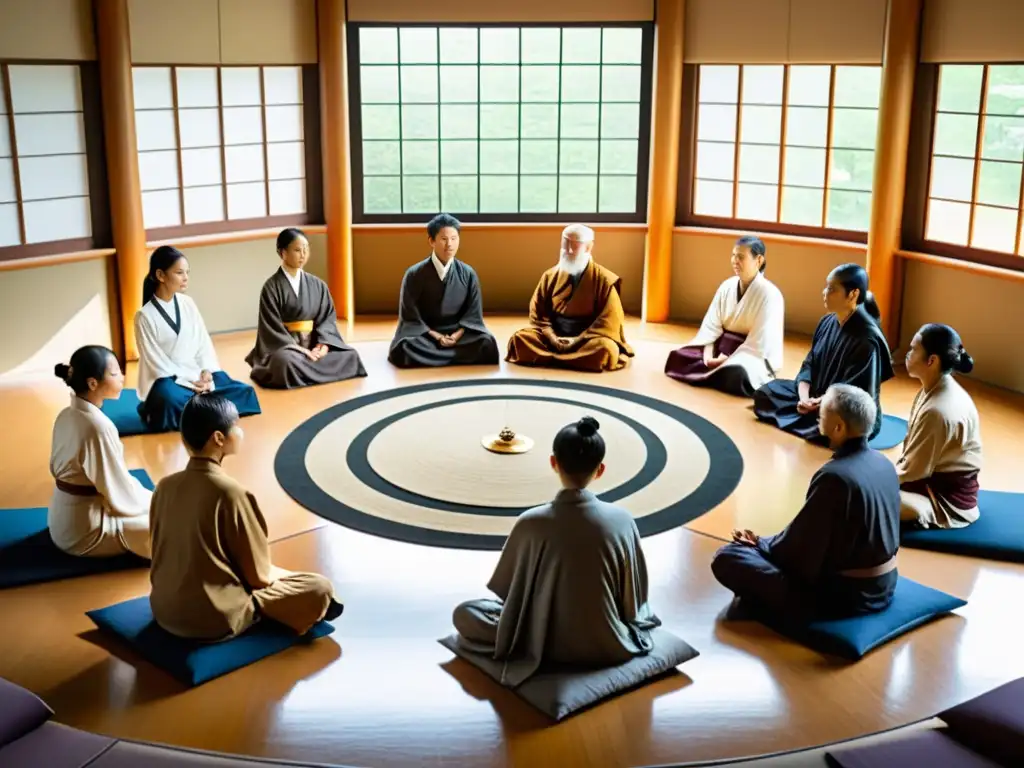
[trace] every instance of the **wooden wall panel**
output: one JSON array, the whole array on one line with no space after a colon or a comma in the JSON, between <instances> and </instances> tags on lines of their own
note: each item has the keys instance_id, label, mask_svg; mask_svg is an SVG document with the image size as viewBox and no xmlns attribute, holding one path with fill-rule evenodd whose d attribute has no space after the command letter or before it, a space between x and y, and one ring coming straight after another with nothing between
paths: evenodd
<instances>
[{"instance_id":1,"label":"wooden wall panel","mask_svg":"<svg viewBox=\"0 0 1024 768\"><path fill-rule=\"evenodd\" d=\"M870 64L876 65L882 62L883 44L886 20L887 0L790 0L790 26L788 62L811 64L825 63Z\"/></svg>"},{"instance_id":2,"label":"wooden wall panel","mask_svg":"<svg viewBox=\"0 0 1024 768\"><path fill-rule=\"evenodd\" d=\"M222 64L317 64L317 50L316 17L315 0L220 0L220 40L221 60Z\"/></svg>"},{"instance_id":3,"label":"wooden wall panel","mask_svg":"<svg viewBox=\"0 0 1024 768\"><path fill-rule=\"evenodd\" d=\"M218 4L217 0L129 0L129 13L133 64L215 64L220 62L220 50Z\"/></svg>"},{"instance_id":4,"label":"wooden wall panel","mask_svg":"<svg viewBox=\"0 0 1024 768\"><path fill-rule=\"evenodd\" d=\"M1020 62L1024 60L1024 4L1019 0L926 0L922 25L921 60L930 63L971 63Z\"/></svg>"},{"instance_id":5,"label":"wooden wall panel","mask_svg":"<svg viewBox=\"0 0 1024 768\"><path fill-rule=\"evenodd\" d=\"M561 0L555 3L548 0L521 0L509 3L486 3L475 0L436 0L430 3L419 0L348 0L348 17L350 21L433 22L521 22L525 21L544 22L600 21L651 21L654 17L654 0Z\"/></svg>"},{"instance_id":6,"label":"wooden wall panel","mask_svg":"<svg viewBox=\"0 0 1024 768\"><path fill-rule=\"evenodd\" d=\"M0 59L90 61L96 58L94 27L90 0L0 0Z\"/></svg>"}]
</instances>

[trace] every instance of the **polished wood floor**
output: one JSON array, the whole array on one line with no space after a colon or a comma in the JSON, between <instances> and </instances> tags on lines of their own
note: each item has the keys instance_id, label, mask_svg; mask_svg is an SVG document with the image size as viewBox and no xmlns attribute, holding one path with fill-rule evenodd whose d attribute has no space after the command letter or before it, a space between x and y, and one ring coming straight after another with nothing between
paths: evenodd
<instances>
[{"instance_id":1,"label":"polished wood floor","mask_svg":"<svg viewBox=\"0 0 1024 768\"><path fill-rule=\"evenodd\" d=\"M970 600L966 609L891 643L853 666L822 657L755 625L717 622L731 596L712 579L708 564L721 539L736 525L771 533L793 517L811 476L829 454L755 422L744 401L674 383L660 373L667 351L692 336L692 327L630 325L628 332L638 351L631 368L601 377L514 368L397 372L385 362L392 320L367 319L348 329L370 373L366 379L293 392L260 392L264 415L244 420L247 447L228 469L257 494L268 517L275 558L283 567L319 570L330 576L348 608L334 637L272 658L190 691L98 636L83 611L146 593L149 579L143 570L0 591L0 675L43 695L64 723L117 736L246 754L363 766L630 766L751 755L820 744L911 722L1024 674L1019 596L1024 586L1024 567L908 550L900 552L901 573ZM375 538L330 524L293 503L275 483L272 465L277 446L294 426L325 407L354 395L421 381L488 376L566 377L642 392L698 412L729 432L745 457L745 477L730 499L684 528L645 539L653 604L666 625L702 652L677 674L554 726L434 642L450 630L451 608L465 598L482 596L497 553L433 549ZM56 380L4 388L0 416L9 436L1 449L0 506L45 505L52 483L47 470L51 420L67 401L67 391ZM981 477L986 488L1024 491L1019 465L1024 397L967 381L982 414L986 465ZM158 478L183 466L186 456L176 435L133 437L125 440L127 460ZM226 371L244 379L251 332L215 339ZM902 377L882 388L886 412L905 416L915 389ZM786 374L795 373L807 343L796 339L787 344ZM523 319L500 317L487 320L501 342Z\"/></svg>"}]
</instances>

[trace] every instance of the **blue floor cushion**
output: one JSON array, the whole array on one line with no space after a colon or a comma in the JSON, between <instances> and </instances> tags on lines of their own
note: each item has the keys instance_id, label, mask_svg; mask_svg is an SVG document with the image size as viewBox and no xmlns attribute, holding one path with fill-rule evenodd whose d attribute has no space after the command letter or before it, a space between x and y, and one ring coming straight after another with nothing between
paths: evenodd
<instances>
[{"instance_id":1,"label":"blue floor cushion","mask_svg":"<svg viewBox=\"0 0 1024 768\"><path fill-rule=\"evenodd\" d=\"M979 519L967 527L956 529L906 529L901 532L901 546L1010 562L1024 562L1024 494L982 490L979 494L978 503L980 514Z\"/></svg>"},{"instance_id":2,"label":"blue floor cushion","mask_svg":"<svg viewBox=\"0 0 1024 768\"><path fill-rule=\"evenodd\" d=\"M278 623L265 619L243 634L229 640L213 643L207 643L179 638L161 629L154 620L148 595L103 608L87 612L87 616L102 630L113 634L125 642L142 657L188 686L196 686L294 646L329 635L335 631L334 626L324 621L318 622L305 636L298 636L290 629Z\"/></svg>"},{"instance_id":3,"label":"blue floor cushion","mask_svg":"<svg viewBox=\"0 0 1024 768\"><path fill-rule=\"evenodd\" d=\"M886 450L900 445L906 437L908 430L908 423L904 418L888 415L883 415L882 425L879 434L869 442L869 446L876 450Z\"/></svg>"},{"instance_id":4,"label":"blue floor cushion","mask_svg":"<svg viewBox=\"0 0 1024 768\"><path fill-rule=\"evenodd\" d=\"M663 628L656 628L651 633L655 649L647 656L639 656L621 665L602 669L543 669L513 690L516 695L557 721L602 700L635 687L667 672L700 654L688 644ZM487 655L472 652L461 646L457 633L438 641L445 647L499 683L502 675L503 663Z\"/></svg>"},{"instance_id":5,"label":"blue floor cushion","mask_svg":"<svg viewBox=\"0 0 1024 768\"><path fill-rule=\"evenodd\" d=\"M119 435L124 436L131 436L149 432L138 412L141 402L135 389L125 388L117 400L105 400L101 409L104 414L108 416L117 428Z\"/></svg>"},{"instance_id":6,"label":"blue floor cushion","mask_svg":"<svg viewBox=\"0 0 1024 768\"><path fill-rule=\"evenodd\" d=\"M148 566L148 561L131 554L113 557L84 557L69 555L56 547L50 537L47 525L47 507L15 509L0 509L0 589L118 570ZM138 469L130 471L146 488L153 489L153 482L144 470Z\"/></svg>"},{"instance_id":7,"label":"blue floor cushion","mask_svg":"<svg viewBox=\"0 0 1024 768\"><path fill-rule=\"evenodd\" d=\"M899 576L892 603L885 611L838 619L819 619L801 627L784 626L768 617L761 617L762 621L776 630L816 650L854 660L859 659L872 650L900 636L941 615L967 605L966 601Z\"/></svg>"}]
</instances>

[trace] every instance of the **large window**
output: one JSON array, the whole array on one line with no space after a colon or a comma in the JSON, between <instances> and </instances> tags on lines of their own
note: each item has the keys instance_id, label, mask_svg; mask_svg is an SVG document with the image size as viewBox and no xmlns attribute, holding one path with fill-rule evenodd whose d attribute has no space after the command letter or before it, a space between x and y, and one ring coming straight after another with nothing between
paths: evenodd
<instances>
[{"instance_id":1,"label":"large window","mask_svg":"<svg viewBox=\"0 0 1024 768\"><path fill-rule=\"evenodd\" d=\"M695 170L691 217L695 223L729 220L785 225L859 233L868 230L876 137L881 68L876 66L762 65L701 65L698 69Z\"/></svg>"},{"instance_id":2,"label":"large window","mask_svg":"<svg viewBox=\"0 0 1024 768\"><path fill-rule=\"evenodd\" d=\"M53 252L91 247L93 231L89 192L89 174L80 67L76 65L11 65L0 65L0 248L11 254ZM58 242L59 247L26 249L21 246Z\"/></svg>"},{"instance_id":3,"label":"large window","mask_svg":"<svg viewBox=\"0 0 1024 768\"><path fill-rule=\"evenodd\" d=\"M354 209L357 220L417 220L441 210L477 219L502 220L553 218L561 214L585 215L591 221L642 221L645 215L650 110L651 30L649 25L620 26L512 27L507 26L441 27L353 26L350 41L350 84L352 100Z\"/></svg>"},{"instance_id":4,"label":"large window","mask_svg":"<svg viewBox=\"0 0 1024 768\"><path fill-rule=\"evenodd\" d=\"M306 146L304 126L303 68L299 67L146 67L133 68L136 127L144 224L150 237L163 231L179 234L224 231L246 227L305 222L307 213Z\"/></svg>"},{"instance_id":5,"label":"large window","mask_svg":"<svg viewBox=\"0 0 1024 768\"><path fill-rule=\"evenodd\" d=\"M944 65L939 68L938 94L932 145L932 152L925 231L926 240L1010 254L1024 254L1021 232L1022 209L1021 188L1024 159L1024 65Z\"/></svg>"}]
</instances>

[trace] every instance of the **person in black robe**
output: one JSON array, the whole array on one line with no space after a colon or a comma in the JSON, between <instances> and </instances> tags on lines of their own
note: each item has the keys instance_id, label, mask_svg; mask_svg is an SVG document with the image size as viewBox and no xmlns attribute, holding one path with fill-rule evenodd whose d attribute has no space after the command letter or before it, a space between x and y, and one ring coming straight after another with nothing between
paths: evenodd
<instances>
[{"instance_id":1,"label":"person in black robe","mask_svg":"<svg viewBox=\"0 0 1024 768\"><path fill-rule=\"evenodd\" d=\"M256 344L245 360L251 367L251 379L265 388L288 389L339 381L367 374L357 351L345 343L338 329L335 306L326 282L302 270L309 257L309 244L305 235L300 229L286 228L277 237L277 251L282 260L281 268L265 282L261 292Z\"/></svg>"},{"instance_id":2,"label":"person in black robe","mask_svg":"<svg viewBox=\"0 0 1024 768\"><path fill-rule=\"evenodd\" d=\"M459 246L460 222L449 214L439 214L427 224L427 233L432 252L429 257L413 265L406 271L401 285L398 326L389 351L388 361L400 368L435 367L450 365L498 365L499 355L496 341L483 322L480 282L473 268L455 258Z\"/></svg>"},{"instance_id":3,"label":"person in black robe","mask_svg":"<svg viewBox=\"0 0 1024 768\"><path fill-rule=\"evenodd\" d=\"M899 545L900 489L895 467L884 455L868 447L866 434L875 420L877 409L871 396L856 386L837 384L829 388L822 399L820 429L834 451L833 458L812 477L803 507L791 524L774 536L761 537L748 530L733 532L733 541L718 551L711 566L716 579L739 598L736 611L795 626L816 618L838 618L884 610L891 602L898 578L895 558Z\"/></svg>"},{"instance_id":4,"label":"person in black robe","mask_svg":"<svg viewBox=\"0 0 1024 768\"><path fill-rule=\"evenodd\" d=\"M774 424L781 429L808 440L824 442L818 430L818 411L822 396L831 385L839 383L856 386L870 394L876 404L876 420L866 435L870 441L881 429L883 415L880 402L880 385L894 376L889 345L878 323L880 312L868 288L868 279L865 269L855 263L839 266L829 274L823 296L828 313L819 321L808 353L795 380L776 379L761 386L754 394L754 413L758 419Z\"/></svg>"}]
</instances>

